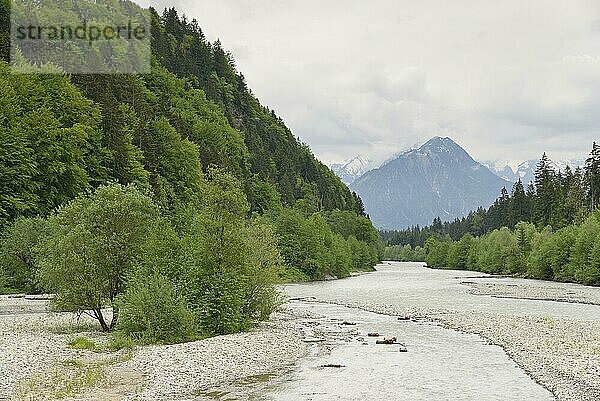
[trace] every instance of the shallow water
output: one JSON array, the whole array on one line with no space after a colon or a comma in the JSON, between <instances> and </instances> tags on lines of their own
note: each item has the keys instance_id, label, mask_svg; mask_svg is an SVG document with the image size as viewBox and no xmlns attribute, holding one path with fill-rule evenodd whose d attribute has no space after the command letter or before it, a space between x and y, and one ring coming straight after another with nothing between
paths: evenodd
<instances>
[{"instance_id":1,"label":"shallow water","mask_svg":"<svg viewBox=\"0 0 600 401\"><path fill-rule=\"evenodd\" d=\"M299 366L283 381L273 384L266 393L257 398L271 401L322 400L553 400L551 393L536 383L504 353L500 347L489 345L480 337L443 328L433 323L423 322L398 321L396 317L377 314L340 306L313 302L292 301L288 306L297 311L314 313L320 316L319 325L334 327L341 320L356 322L354 337L328 340L328 352L317 352L319 344L312 344L313 355L302 360ZM526 285L543 288L550 286L574 290L584 288L578 285L518 279L485 277L477 273L461 271L431 270L414 263L388 263L378 266L377 272L343 280L285 286L285 292L292 300L315 297L322 301L327 301L449 310L474 311L545 318L560 317L583 320L600 320L600 306L559 302L499 298L486 295L472 295L462 281ZM378 332L386 336L394 336L405 345L409 352L401 353L398 346L375 345L375 338L365 337L368 332ZM327 364L340 364L343 368L320 368ZM598 288L588 288L589 291L600 291ZM307 325L315 323L307 319Z\"/></svg>"},{"instance_id":2,"label":"shallow water","mask_svg":"<svg viewBox=\"0 0 600 401\"><path fill-rule=\"evenodd\" d=\"M321 344L312 345L314 354L302 360L299 366L286 381L275 385L260 399L277 401L322 400L496 400L553 400L552 394L534 382L497 346L489 345L479 337L446 329L434 324L398 321L396 317L377 314L340 306L300 302L293 302L288 306L297 310L308 310L321 316L321 324L334 326L343 320L358 324L352 328L356 333L354 338L341 338L337 341L328 341L332 347L331 353L322 354L316 350ZM377 338L366 337L370 332L377 332L387 337L395 336L403 343L408 352L399 352L400 345L375 345ZM330 364L344 366L341 368L322 368Z\"/></svg>"}]
</instances>

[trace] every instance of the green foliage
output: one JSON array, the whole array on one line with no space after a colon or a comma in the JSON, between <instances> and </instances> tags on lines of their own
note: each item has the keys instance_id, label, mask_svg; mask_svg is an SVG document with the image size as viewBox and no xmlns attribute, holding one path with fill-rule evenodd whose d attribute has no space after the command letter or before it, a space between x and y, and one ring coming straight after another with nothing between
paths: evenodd
<instances>
[{"instance_id":1,"label":"green foliage","mask_svg":"<svg viewBox=\"0 0 600 401\"><path fill-rule=\"evenodd\" d=\"M447 261L448 267L456 269L467 269L468 254L472 244L473 238L470 234L465 234L461 239L461 240L452 244L448 252Z\"/></svg>"},{"instance_id":2,"label":"green foliage","mask_svg":"<svg viewBox=\"0 0 600 401\"><path fill-rule=\"evenodd\" d=\"M138 276L147 277L158 276L169 282L194 317L197 331L203 335L226 334L248 329L258 321L266 319L279 304L280 298L272 283L277 281L282 262L271 227L260 221L247 219L249 209L240 182L231 174L212 169L207 174L208 181L205 185L201 205L190 205L177 210L168 223L163 221L155 227L143 248ZM150 334L145 341L174 341L154 334ZM137 291L136 283L131 291Z\"/></svg>"},{"instance_id":3,"label":"green foliage","mask_svg":"<svg viewBox=\"0 0 600 401\"><path fill-rule=\"evenodd\" d=\"M136 343L134 339L118 330L113 332L111 336L110 341L107 348L112 351L118 351L124 349L131 350L136 347Z\"/></svg>"},{"instance_id":4,"label":"green foliage","mask_svg":"<svg viewBox=\"0 0 600 401\"><path fill-rule=\"evenodd\" d=\"M14 291L28 293L39 293L40 289L37 280L37 256L39 243L44 238L46 231L46 221L40 217L32 218L26 218L20 217L11 223L5 230L0 237L0 262L1 270L5 278L4 283L0 283L0 288L9 288Z\"/></svg>"},{"instance_id":5,"label":"green foliage","mask_svg":"<svg viewBox=\"0 0 600 401\"><path fill-rule=\"evenodd\" d=\"M600 224L598 211L588 217L582 224L565 227L554 233L549 225L539 232L533 224L521 222L516 225L513 231L503 228L477 238L472 238L467 234L459 242L446 242L432 236L427 240L425 250L427 254L426 259L429 266L473 270L496 274L518 274L540 279L575 282L590 285L600 285ZM404 247L391 247L388 249L411 249Z\"/></svg>"},{"instance_id":6,"label":"green foliage","mask_svg":"<svg viewBox=\"0 0 600 401\"><path fill-rule=\"evenodd\" d=\"M11 291L7 288L8 286L9 276L5 273L4 269L1 265L0 268L0 294L8 293Z\"/></svg>"},{"instance_id":7,"label":"green foliage","mask_svg":"<svg viewBox=\"0 0 600 401\"><path fill-rule=\"evenodd\" d=\"M274 291L271 285L277 274L280 264L280 257L268 228L248 223L245 218L250 209L239 182L232 175L212 170L209 175L210 183L205 193L205 204L203 209L199 211L187 210L186 224L182 229L183 252L187 266L184 284L186 297L204 331L210 334L227 334L247 329L256 321L266 318L272 311L276 304Z\"/></svg>"},{"instance_id":8,"label":"green foliage","mask_svg":"<svg viewBox=\"0 0 600 401\"><path fill-rule=\"evenodd\" d=\"M141 344L164 343L168 344L189 341L197 338L197 327L193 313L189 309L184 298L177 294L173 284L166 278L158 274L147 275L144 270L139 270L130 276L126 292L120 296L117 302L120 312L120 317L116 330L125 337L134 339Z\"/></svg>"},{"instance_id":9,"label":"green foliage","mask_svg":"<svg viewBox=\"0 0 600 401\"><path fill-rule=\"evenodd\" d=\"M0 61L0 229L4 229L0 259L0 286L27 291L42 290L56 292L55 307L93 315L105 331L114 328L121 314L123 321L119 335L125 343L135 337L144 342L171 342L190 338L190 333L215 334L230 333L250 328L256 321L266 319L282 300L272 284L281 278L299 280L348 276L353 269L371 269L384 252L377 233L365 214L361 199L351 191L297 139L273 111L261 105L246 86L244 77L236 70L233 59L218 43L208 44L198 24L179 17L173 8L160 16L152 9L152 72L144 75L109 75L11 74L7 64ZM83 0L77 7L105 8L105 4ZM8 24L7 1L1 3L2 24ZM8 42L2 35L0 52L7 57ZM107 308L112 309L112 323L103 318ZM55 9L56 14L70 17L72 12ZM181 322L181 332L174 330L175 322Z\"/></svg>"},{"instance_id":10,"label":"green foliage","mask_svg":"<svg viewBox=\"0 0 600 401\"><path fill-rule=\"evenodd\" d=\"M327 276L346 277L354 270L370 270L380 259L382 252L381 245L376 231L367 219L350 212L337 211L321 212L311 212L304 202L300 202L295 209L285 208L274 218L274 226L278 245L287 267L293 272L298 271L313 280L322 279Z\"/></svg>"},{"instance_id":11,"label":"green foliage","mask_svg":"<svg viewBox=\"0 0 600 401\"><path fill-rule=\"evenodd\" d=\"M531 276L549 280L554 277L553 264L553 255L556 251L554 237L550 229L544 229L542 233L536 236L533 250L530 254L528 260L528 272Z\"/></svg>"},{"instance_id":12,"label":"green foliage","mask_svg":"<svg viewBox=\"0 0 600 401\"><path fill-rule=\"evenodd\" d=\"M248 329L257 321L266 319L280 303L280 297L273 286L282 268L282 260L271 228L262 222L246 220L249 208L239 181L230 174L210 169L203 191L202 204L179 209L170 222L159 218L158 209L150 199L131 186L125 187L118 184L99 188L94 194L76 199L48 220L49 234L43 245L40 276L46 288L57 293L55 303L61 310L90 311L105 331L114 328L119 316L122 323L118 327L122 334L142 343L177 342L192 339L200 333L209 335L231 333ZM111 324L104 321L103 308L108 305L114 310Z\"/></svg>"},{"instance_id":13,"label":"green foliage","mask_svg":"<svg viewBox=\"0 0 600 401\"><path fill-rule=\"evenodd\" d=\"M251 188L248 196L252 208L251 211L262 215L270 211L280 211L282 207L281 204L281 196L275 187L271 182L262 180L255 176L251 180Z\"/></svg>"},{"instance_id":14,"label":"green foliage","mask_svg":"<svg viewBox=\"0 0 600 401\"><path fill-rule=\"evenodd\" d=\"M292 266L286 266L284 270L280 274L279 281L283 283L295 283L308 282L312 279L304 273L304 272L297 268Z\"/></svg>"},{"instance_id":15,"label":"green foliage","mask_svg":"<svg viewBox=\"0 0 600 401\"><path fill-rule=\"evenodd\" d=\"M597 239L600 234L600 223L598 219L598 212L590 216L579 228L571 252L571 259L569 267L573 274L575 281L590 285L600 285L600 271L597 264L597 251L593 252L597 243Z\"/></svg>"},{"instance_id":16,"label":"green foliage","mask_svg":"<svg viewBox=\"0 0 600 401\"><path fill-rule=\"evenodd\" d=\"M442 241L435 237L430 237L425 244L426 258L426 262L428 266L433 268L448 267L448 253L450 249L450 242L446 240Z\"/></svg>"},{"instance_id":17,"label":"green foliage","mask_svg":"<svg viewBox=\"0 0 600 401\"><path fill-rule=\"evenodd\" d=\"M104 319L102 310L107 303L114 308L116 297L125 291L125 277L140 259L142 246L158 217L158 210L150 198L142 194L132 186L115 185L100 187L93 195L80 197L63 207L54 215L50 217L48 222L49 234L43 245L40 255L40 277L44 288L57 294L54 303L59 309L80 312L91 310L105 331L112 329L116 323L119 309L114 309L112 322L108 324Z\"/></svg>"},{"instance_id":18,"label":"green foliage","mask_svg":"<svg viewBox=\"0 0 600 401\"><path fill-rule=\"evenodd\" d=\"M280 254L272 227L253 220L246 230L247 240L249 248L249 258L248 279L246 283L248 289L246 298L247 312L253 319L260 320L264 320L268 319L270 315L282 302L281 297L272 284L278 281L279 274L284 270L283 263L283 259Z\"/></svg>"},{"instance_id":19,"label":"green foliage","mask_svg":"<svg viewBox=\"0 0 600 401\"><path fill-rule=\"evenodd\" d=\"M90 187L90 182L103 179L104 173L100 166L104 158L104 151L100 143L99 112L92 102L83 97L67 77L56 75L12 75L6 63L0 62L0 90L2 94L0 101L0 191L0 227L5 221L21 215L46 214L56 207L70 200Z\"/></svg>"}]
</instances>

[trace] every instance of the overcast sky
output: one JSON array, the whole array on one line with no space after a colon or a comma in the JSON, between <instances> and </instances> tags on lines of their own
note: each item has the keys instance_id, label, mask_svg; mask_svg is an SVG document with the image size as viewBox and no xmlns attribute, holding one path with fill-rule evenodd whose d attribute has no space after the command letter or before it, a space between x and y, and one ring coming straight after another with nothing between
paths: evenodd
<instances>
[{"instance_id":1,"label":"overcast sky","mask_svg":"<svg viewBox=\"0 0 600 401\"><path fill-rule=\"evenodd\" d=\"M538 158L544 150L554 159L582 157L589 151L593 140L600 141L600 2L596 0L451 0L138 0L141 5L175 6L189 17L197 19L209 40L220 39L224 47L233 53L238 67L261 102L274 109L321 160L330 163L361 154L380 160L433 136L450 136L480 160L521 160Z\"/></svg>"}]
</instances>

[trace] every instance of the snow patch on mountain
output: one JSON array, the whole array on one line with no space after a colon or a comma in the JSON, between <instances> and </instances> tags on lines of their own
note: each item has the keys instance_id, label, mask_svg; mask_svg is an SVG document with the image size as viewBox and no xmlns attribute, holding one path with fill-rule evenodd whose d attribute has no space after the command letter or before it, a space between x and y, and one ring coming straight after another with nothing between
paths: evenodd
<instances>
[{"instance_id":1,"label":"snow patch on mountain","mask_svg":"<svg viewBox=\"0 0 600 401\"><path fill-rule=\"evenodd\" d=\"M348 159L341 163L333 164L330 167L333 172L345 183L349 185L365 173L377 167L371 159L365 156L358 155L352 158Z\"/></svg>"},{"instance_id":2,"label":"snow patch on mountain","mask_svg":"<svg viewBox=\"0 0 600 401\"><path fill-rule=\"evenodd\" d=\"M497 175L502 178L511 182L516 182L519 178L526 185L533 181L535 176L535 170L539 160L529 160L520 162L502 161L497 160L485 162L484 165ZM585 159L573 159L569 160L565 160L551 161L551 166L557 171L564 171L567 166L574 170L578 167L583 167L585 164Z\"/></svg>"}]
</instances>

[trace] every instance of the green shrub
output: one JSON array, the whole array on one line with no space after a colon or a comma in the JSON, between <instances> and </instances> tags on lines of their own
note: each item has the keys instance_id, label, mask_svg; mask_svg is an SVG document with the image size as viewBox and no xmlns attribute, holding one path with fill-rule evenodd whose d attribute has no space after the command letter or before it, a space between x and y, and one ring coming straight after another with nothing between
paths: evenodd
<instances>
[{"instance_id":1,"label":"green shrub","mask_svg":"<svg viewBox=\"0 0 600 401\"><path fill-rule=\"evenodd\" d=\"M451 244L445 238L443 242L434 237L430 237L425 244L425 248L427 253L426 262L428 266L433 268L448 267L448 253L450 249Z\"/></svg>"},{"instance_id":2,"label":"green shrub","mask_svg":"<svg viewBox=\"0 0 600 401\"><path fill-rule=\"evenodd\" d=\"M466 269L468 259L468 255L473 239L472 235L466 233L459 241L452 244L449 249L447 259L448 267L455 269Z\"/></svg>"},{"instance_id":3,"label":"green shrub","mask_svg":"<svg viewBox=\"0 0 600 401\"><path fill-rule=\"evenodd\" d=\"M278 281L279 274L284 270L282 258L276 245L276 241L273 231L271 227L257 222L254 222L247 227L246 236L250 250L249 257L248 279L245 283L247 287L246 298L246 314L254 321L260 321L268 319L272 312L282 304L282 297L273 284Z\"/></svg>"},{"instance_id":4,"label":"green shrub","mask_svg":"<svg viewBox=\"0 0 600 401\"><path fill-rule=\"evenodd\" d=\"M193 314L188 308L184 299L177 295L173 285L164 277L158 274L145 275L142 270L133 275L128 282L128 287L126 291L117 301L120 313L117 329L119 333L115 339L115 346L124 341L118 337L121 333L130 339L134 339L141 344L164 343L175 343L189 341L197 338L196 325Z\"/></svg>"},{"instance_id":5,"label":"green shrub","mask_svg":"<svg viewBox=\"0 0 600 401\"><path fill-rule=\"evenodd\" d=\"M571 270L574 278L578 282L591 285L596 284L600 284L600 273L594 266L592 259L592 255L597 238L600 234L600 223L596 215L592 214L582 224L578 229L574 244L573 245L571 255L571 260L569 264L569 270Z\"/></svg>"},{"instance_id":6,"label":"green shrub","mask_svg":"<svg viewBox=\"0 0 600 401\"><path fill-rule=\"evenodd\" d=\"M299 269L292 266L288 266L280 272L279 277L279 281L283 283L295 283L306 282L310 281L310 277L305 274L304 272Z\"/></svg>"},{"instance_id":7,"label":"green shrub","mask_svg":"<svg viewBox=\"0 0 600 401\"><path fill-rule=\"evenodd\" d=\"M352 270L372 270L383 255L383 248L377 232L372 226L368 219L351 212L337 210L322 212L317 212L310 208L304 207L306 202L298 202L294 208L283 209L273 220L278 246L284 259L286 268L293 270L300 270L306 276L313 280L317 280L329 275L337 277L347 277Z\"/></svg>"},{"instance_id":8,"label":"green shrub","mask_svg":"<svg viewBox=\"0 0 600 401\"><path fill-rule=\"evenodd\" d=\"M544 279L552 279L554 275L552 264L553 254L555 250L555 243L553 233L549 230L545 230L534 239L533 249L528 258L528 273L534 277Z\"/></svg>"},{"instance_id":9,"label":"green shrub","mask_svg":"<svg viewBox=\"0 0 600 401\"><path fill-rule=\"evenodd\" d=\"M409 243L405 245L395 245L386 247L384 251L383 258L385 260L391 261L406 262L425 262L426 255L422 247L418 246L413 249Z\"/></svg>"}]
</instances>

